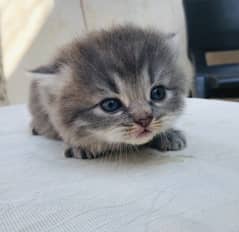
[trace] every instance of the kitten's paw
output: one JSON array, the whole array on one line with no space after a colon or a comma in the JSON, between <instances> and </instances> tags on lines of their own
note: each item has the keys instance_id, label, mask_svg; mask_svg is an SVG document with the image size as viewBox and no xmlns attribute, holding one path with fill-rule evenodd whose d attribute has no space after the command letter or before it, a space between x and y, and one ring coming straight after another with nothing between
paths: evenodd
<instances>
[{"instance_id":1,"label":"kitten's paw","mask_svg":"<svg viewBox=\"0 0 239 232\"><path fill-rule=\"evenodd\" d=\"M39 135L38 131L34 128L32 128L32 135L36 136Z\"/></svg>"},{"instance_id":2,"label":"kitten's paw","mask_svg":"<svg viewBox=\"0 0 239 232\"><path fill-rule=\"evenodd\" d=\"M99 156L83 149L82 148L70 147L66 149L64 155L65 153L65 157L69 158L86 159L91 159L98 158Z\"/></svg>"},{"instance_id":3,"label":"kitten's paw","mask_svg":"<svg viewBox=\"0 0 239 232\"><path fill-rule=\"evenodd\" d=\"M161 151L171 151L169 150L175 151L183 149L186 147L186 139L184 135L181 131L172 129L169 130L161 134L154 138L152 142L150 143L150 147L154 148Z\"/></svg>"}]
</instances>

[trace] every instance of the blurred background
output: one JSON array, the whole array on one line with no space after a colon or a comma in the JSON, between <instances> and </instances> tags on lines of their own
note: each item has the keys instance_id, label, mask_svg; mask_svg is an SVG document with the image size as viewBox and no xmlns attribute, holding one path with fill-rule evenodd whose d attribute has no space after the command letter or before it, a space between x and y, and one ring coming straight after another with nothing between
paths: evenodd
<instances>
[{"instance_id":1,"label":"blurred background","mask_svg":"<svg viewBox=\"0 0 239 232\"><path fill-rule=\"evenodd\" d=\"M26 103L28 98L29 86L30 80L25 71L31 69L39 65L47 63L54 55L57 49L63 45L71 41L73 38L83 36L88 32L97 29L106 28L113 25L122 24L129 22L145 27L154 27L164 32L175 32L179 34L180 62L188 69L186 27L182 0L123 0L119 1L105 0L5 0L0 0L1 16L0 40L1 44L0 51L0 105ZM207 61L212 64L217 64L233 60L238 62L239 58L238 53L230 52L228 53L211 53L207 54Z\"/></svg>"}]
</instances>

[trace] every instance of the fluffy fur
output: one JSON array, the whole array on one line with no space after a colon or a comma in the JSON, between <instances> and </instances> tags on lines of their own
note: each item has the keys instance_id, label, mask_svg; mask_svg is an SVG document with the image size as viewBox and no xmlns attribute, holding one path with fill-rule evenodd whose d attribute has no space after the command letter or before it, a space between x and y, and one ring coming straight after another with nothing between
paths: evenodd
<instances>
[{"instance_id":1,"label":"fluffy fur","mask_svg":"<svg viewBox=\"0 0 239 232\"><path fill-rule=\"evenodd\" d=\"M77 40L62 49L51 64L40 67L32 71L34 77L31 84L29 108L32 115L32 124L33 134L39 134L55 139L62 139L67 145L65 155L84 158L92 158L116 150L122 144L129 146L149 146L161 150L175 150L183 148L186 144L184 136L178 131L171 129L174 121L182 111L184 104L184 99L188 89L188 75L178 64L178 55L174 45L174 35L166 35L150 30L145 30L132 26L124 26L105 31L91 33L85 39ZM119 98L124 107L116 113L107 113L100 107L100 103L107 98ZM150 92L154 86L163 86L167 94L162 101L155 102L150 99ZM148 117L152 117L146 129L151 132L141 136L142 126L135 122L144 120Z\"/></svg>"}]
</instances>

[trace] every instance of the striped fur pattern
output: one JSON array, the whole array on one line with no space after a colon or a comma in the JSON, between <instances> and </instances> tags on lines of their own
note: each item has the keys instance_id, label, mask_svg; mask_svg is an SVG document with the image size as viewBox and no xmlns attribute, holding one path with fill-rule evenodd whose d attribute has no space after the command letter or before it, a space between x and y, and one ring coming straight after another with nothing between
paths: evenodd
<instances>
[{"instance_id":1,"label":"striped fur pattern","mask_svg":"<svg viewBox=\"0 0 239 232\"><path fill-rule=\"evenodd\" d=\"M184 100L187 93L191 75L187 73L178 63L177 49L173 42L175 35L166 35L152 30L148 30L128 25L89 34L86 38L76 40L61 50L51 64L40 67L32 71L33 78L31 86L29 106L32 117L32 127L34 134L39 134L55 139L62 139L67 146L66 156L71 157L92 158L117 150L121 145L133 147L151 146L160 150L180 149L185 146L185 139L183 135L171 129L175 120L182 112L184 105ZM105 99L119 99L122 104L122 109L115 113L110 113L103 111L99 104ZM163 86L165 90L165 98L161 101L155 102L149 97L154 86ZM148 133L141 135L142 127L136 123L136 119L145 118L148 114L152 118L147 128ZM165 143L162 139L162 134L177 138L177 145L174 144L174 140L170 138L170 144L165 148Z\"/></svg>"}]
</instances>

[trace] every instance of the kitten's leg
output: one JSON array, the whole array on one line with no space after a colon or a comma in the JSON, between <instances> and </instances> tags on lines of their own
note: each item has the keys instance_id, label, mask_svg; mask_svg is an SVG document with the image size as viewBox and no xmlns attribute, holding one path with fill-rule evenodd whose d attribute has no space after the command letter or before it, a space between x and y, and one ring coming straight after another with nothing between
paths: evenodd
<instances>
[{"instance_id":1,"label":"kitten's leg","mask_svg":"<svg viewBox=\"0 0 239 232\"><path fill-rule=\"evenodd\" d=\"M99 155L86 150L79 147L68 147L67 149L66 147L65 153L64 151L65 157L70 158L87 159L91 159L98 158L99 156Z\"/></svg>"},{"instance_id":2,"label":"kitten's leg","mask_svg":"<svg viewBox=\"0 0 239 232\"><path fill-rule=\"evenodd\" d=\"M36 81L32 81L30 90L30 94L29 107L32 117L31 128L33 136L34 135L43 135L49 138L54 139L60 140L60 137L58 133L50 121L50 119L46 109L45 108L43 103L42 102L40 91L39 82L35 80Z\"/></svg>"},{"instance_id":3,"label":"kitten's leg","mask_svg":"<svg viewBox=\"0 0 239 232\"><path fill-rule=\"evenodd\" d=\"M48 118L48 116L41 114L36 117L35 115L32 121L31 126L32 135L42 135L52 139L58 140L62 140L61 139L59 135L54 128L50 122Z\"/></svg>"},{"instance_id":4,"label":"kitten's leg","mask_svg":"<svg viewBox=\"0 0 239 232\"><path fill-rule=\"evenodd\" d=\"M32 128L32 135L36 135L35 136L39 135L38 131L34 128Z\"/></svg>"},{"instance_id":5,"label":"kitten's leg","mask_svg":"<svg viewBox=\"0 0 239 232\"><path fill-rule=\"evenodd\" d=\"M152 148L162 151L170 151L170 150L174 151L184 149L186 146L186 139L184 135L181 131L172 129L170 129L165 132L160 134L153 139L148 145Z\"/></svg>"}]
</instances>

